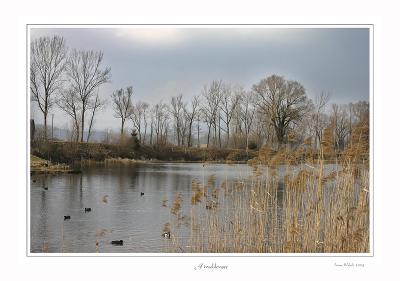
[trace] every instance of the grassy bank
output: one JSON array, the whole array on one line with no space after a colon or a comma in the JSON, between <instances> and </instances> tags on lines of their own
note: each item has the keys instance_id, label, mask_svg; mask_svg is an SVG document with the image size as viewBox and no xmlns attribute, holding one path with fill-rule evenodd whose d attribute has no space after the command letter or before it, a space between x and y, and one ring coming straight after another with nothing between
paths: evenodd
<instances>
[{"instance_id":1,"label":"grassy bank","mask_svg":"<svg viewBox=\"0 0 400 281\"><path fill-rule=\"evenodd\" d=\"M31 174L37 174L58 173L73 173L80 172L72 168L69 165L61 163L54 163L50 161L41 158L34 155L30 155L30 170Z\"/></svg>"},{"instance_id":2,"label":"grassy bank","mask_svg":"<svg viewBox=\"0 0 400 281\"><path fill-rule=\"evenodd\" d=\"M108 159L133 159L137 161L157 161L180 162L198 162L211 161L215 162L236 161L246 161L256 156L258 151L249 150L248 152L240 149L229 149L184 147L166 146L150 146L146 145L136 149L132 149L128 146L123 146L99 143L83 143L50 141L33 145L31 149L33 154L47 160L63 163L73 163L79 161L93 161L102 162Z\"/></svg>"}]
</instances>

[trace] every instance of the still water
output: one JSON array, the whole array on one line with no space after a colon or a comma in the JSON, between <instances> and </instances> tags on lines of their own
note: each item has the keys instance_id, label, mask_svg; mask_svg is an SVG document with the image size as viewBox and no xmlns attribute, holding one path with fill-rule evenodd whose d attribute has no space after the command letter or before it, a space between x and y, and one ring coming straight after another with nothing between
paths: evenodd
<instances>
[{"instance_id":1,"label":"still water","mask_svg":"<svg viewBox=\"0 0 400 281\"><path fill-rule=\"evenodd\" d=\"M32 253L40 253L44 252L55 253L63 252L68 253L116 253L120 252L135 253L159 253L165 251L168 241L161 236L164 224L172 220L171 206L178 193L183 196L182 210L184 214L190 212L191 183L194 178L205 184L211 175L215 175L215 185L219 186L223 180L232 181L248 177L252 172L251 168L244 164L231 165L219 164L212 164L204 166L200 163L163 163L161 164L136 164L128 166L108 167L92 167L84 169L82 174L37 175L31 176L30 199L30 208L31 212L30 223L30 249ZM123 246L115 246L111 244L111 240L124 240ZM190 235L184 229L180 235ZM91 212L85 212L85 208L91 208ZM64 216L70 216L70 220L64 220ZM164 200L166 207L162 206Z\"/></svg>"}]
</instances>

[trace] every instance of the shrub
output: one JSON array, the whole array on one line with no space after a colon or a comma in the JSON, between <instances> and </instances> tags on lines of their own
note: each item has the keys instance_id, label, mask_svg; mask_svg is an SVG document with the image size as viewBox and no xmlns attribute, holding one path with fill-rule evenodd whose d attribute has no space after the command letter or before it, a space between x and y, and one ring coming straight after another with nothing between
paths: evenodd
<instances>
[{"instance_id":1,"label":"shrub","mask_svg":"<svg viewBox=\"0 0 400 281\"><path fill-rule=\"evenodd\" d=\"M256 142L252 141L248 144L248 149L254 150L258 148L258 146Z\"/></svg>"}]
</instances>

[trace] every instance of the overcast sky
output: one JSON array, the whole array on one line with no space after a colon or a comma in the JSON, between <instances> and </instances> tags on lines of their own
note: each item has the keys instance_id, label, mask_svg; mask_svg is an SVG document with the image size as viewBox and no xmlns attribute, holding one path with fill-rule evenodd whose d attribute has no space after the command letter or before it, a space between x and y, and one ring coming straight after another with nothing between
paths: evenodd
<instances>
[{"instance_id":1,"label":"overcast sky","mask_svg":"<svg viewBox=\"0 0 400 281\"><path fill-rule=\"evenodd\" d=\"M31 28L31 40L41 36L60 35L64 37L69 49L102 50L104 54L103 66L111 67L112 79L111 83L101 86L99 92L102 97L109 99L108 108L97 116L94 130L103 130L107 128L117 129L120 124L113 116L110 96L114 90L132 85L134 89L135 99L153 103L163 100L169 102L171 96L182 93L187 100L200 93L203 86L215 79L250 89L252 85L272 74L282 75L287 79L299 81L306 89L307 95L311 98L323 91L331 93L331 102L342 103L369 99L369 29L329 28L207 28L196 26L192 28L151 27L113 28ZM55 125L63 127L69 122L65 115L54 107ZM41 124L43 118L36 106L32 106L31 116Z\"/></svg>"}]
</instances>

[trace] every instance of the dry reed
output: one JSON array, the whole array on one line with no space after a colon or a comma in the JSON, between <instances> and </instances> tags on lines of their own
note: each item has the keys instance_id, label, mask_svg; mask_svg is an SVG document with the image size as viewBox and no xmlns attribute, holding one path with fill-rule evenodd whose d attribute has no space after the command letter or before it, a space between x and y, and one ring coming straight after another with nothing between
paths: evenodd
<instances>
[{"instance_id":1,"label":"dry reed","mask_svg":"<svg viewBox=\"0 0 400 281\"><path fill-rule=\"evenodd\" d=\"M283 152L271 162L269 167L251 163L254 168L252 177L231 182L223 181L220 185L224 196L219 196L219 188L215 188L215 176L207 178L207 188L202 188L200 182L192 181L192 191L190 221L189 225L191 233L190 239L186 242L175 236L167 251L181 252L184 248L191 252L270 253L364 253L369 251L369 172L367 164L344 161L337 165L335 171L329 171L325 166L322 153L318 164L312 163L298 167L290 165L290 161L287 162L286 171L283 177L277 170L277 160L282 161ZM177 214L182 203L182 196L177 196L170 213ZM206 195L206 190L210 190L210 196ZM325 141L324 146L328 147L329 143Z\"/></svg>"}]
</instances>

